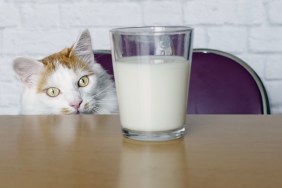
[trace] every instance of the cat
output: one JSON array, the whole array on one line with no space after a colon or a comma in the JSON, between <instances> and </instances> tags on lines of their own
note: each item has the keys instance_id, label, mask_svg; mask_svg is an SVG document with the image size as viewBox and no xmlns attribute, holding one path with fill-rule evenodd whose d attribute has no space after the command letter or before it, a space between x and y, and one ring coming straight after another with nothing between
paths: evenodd
<instances>
[{"instance_id":1,"label":"cat","mask_svg":"<svg viewBox=\"0 0 282 188\"><path fill-rule=\"evenodd\" d=\"M48 56L40 60L35 60L31 58L23 57L19 57L13 60L13 69L21 81L24 87L24 91L22 97L21 114L88 114L92 113L97 114L107 114L118 113L118 107L115 86L111 76L95 61L92 48L91 37L89 31L85 30L81 34L76 42L72 46L61 51Z\"/></svg>"}]
</instances>

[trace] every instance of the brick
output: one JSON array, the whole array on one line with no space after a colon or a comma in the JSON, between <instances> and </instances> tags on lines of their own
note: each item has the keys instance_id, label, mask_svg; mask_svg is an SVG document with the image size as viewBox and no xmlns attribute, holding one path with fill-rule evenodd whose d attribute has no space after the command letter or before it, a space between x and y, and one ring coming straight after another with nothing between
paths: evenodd
<instances>
[{"instance_id":1,"label":"brick","mask_svg":"<svg viewBox=\"0 0 282 188\"><path fill-rule=\"evenodd\" d=\"M85 27L92 26L107 26L105 27L114 26L134 26L142 24L141 7L138 3L124 2L120 3L75 3L64 5L62 5L62 24L69 26L81 26Z\"/></svg>"},{"instance_id":2,"label":"brick","mask_svg":"<svg viewBox=\"0 0 282 188\"><path fill-rule=\"evenodd\" d=\"M15 3L20 3L24 4L33 3L39 4L37 3L44 4L48 4L61 2L64 3L79 2L83 1L81 0L5 0L6 2ZM95 0L96 1L104 1L102 0ZM95 1L93 0L91 0L91 1Z\"/></svg>"},{"instance_id":3,"label":"brick","mask_svg":"<svg viewBox=\"0 0 282 188\"><path fill-rule=\"evenodd\" d=\"M0 114L3 115L19 115L20 109L20 107L19 106L13 107L1 107L0 105Z\"/></svg>"},{"instance_id":4,"label":"brick","mask_svg":"<svg viewBox=\"0 0 282 188\"><path fill-rule=\"evenodd\" d=\"M205 48L207 45L206 33L206 29L202 27L192 27L194 30L193 48Z\"/></svg>"},{"instance_id":5,"label":"brick","mask_svg":"<svg viewBox=\"0 0 282 188\"><path fill-rule=\"evenodd\" d=\"M38 0L5 0L6 2L11 3L34 3ZM40 1L41 0L39 0L39 1ZM46 1L47 1L48 0L46 0Z\"/></svg>"},{"instance_id":6,"label":"brick","mask_svg":"<svg viewBox=\"0 0 282 188\"><path fill-rule=\"evenodd\" d=\"M281 95L282 81L269 81L264 83L265 84L268 95L270 101L271 111L272 114L281 114L282 110L282 100Z\"/></svg>"},{"instance_id":7,"label":"brick","mask_svg":"<svg viewBox=\"0 0 282 188\"><path fill-rule=\"evenodd\" d=\"M248 41L250 50L254 52L282 52L282 37L281 32L282 34L282 28L251 28L250 31L248 39L250 39Z\"/></svg>"},{"instance_id":8,"label":"brick","mask_svg":"<svg viewBox=\"0 0 282 188\"><path fill-rule=\"evenodd\" d=\"M182 15L182 9L181 2L170 2L162 1L161 3L159 2L148 2L144 3L143 11L144 17L144 21L145 25L179 25L183 24Z\"/></svg>"},{"instance_id":9,"label":"brick","mask_svg":"<svg viewBox=\"0 0 282 188\"><path fill-rule=\"evenodd\" d=\"M267 80L282 80L282 55L265 55L266 57L265 72L265 76Z\"/></svg>"},{"instance_id":10,"label":"brick","mask_svg":"<svg viewBox=\"0 0 282 188\"><path fill-rule=\"evenodd\" d=\"M3 48L2 44L3 38L3 31L0 27L0 55L4 54L3 53Z\"/></svg>"},{"instance_id":11,"label":"brick","mask_svg":"<svg viewBox=\"0 0 282 188\"><path fill-rule=\"evenodd\" d=\"M184 15L185 23L190 24L233 24L254 25L263 23L264 9L263 4L261 0L257 1L251 1L239 0L235 1L213 0L208 1L204 0L198 0L196 1L187 1L184 8Z\"/></svg>"},{"instance_id":12,"label":"brick","mask_svg":"<svg viewBox=\"0 0 282 188\"><path fill-rule=\"evenodd\" d=\"M208 47L229 52L242 52L246 51L247 47L247 31L245 28L231 27L221 27L217 28L209 28L208 31L208 39L209 39L208 43Z\"/></svg>"},{"instance_id":13,"label":"brick","mask_svg":"<svg viewBox=\"0 0 282 188\"><path fill-rule=\"evenodd\" d=\"M19 11L19 10L15 5L11 4L1 4L0 2L0 27L6 27L17 26L20 20Z\"/></svg>"},{"instance_id":14,"label":"brick","mask_svg":"<svg viewBox=\"0 0 282 188\"><path fill-rule=\"evenodd\" d=\"M73 44L77 39L79 32L78 30L69 29L65 30L5 30L3 36L4 40L3 41L3 53L11 55L43 55L45 56L58 51Z\"/></svg>"},{"instance_id":15,"label":"brick","mask_svg":"<svg viewBox=\"0 0 282 188\"><path fill-rule=\"evenodd\" d=\"M267 5L269 17L270 22L276 24L281 24L282 22L282 16L281 12L282 8L282 2L280 1L274 1L270 3L269 3L268 7Z\"/></svg>"},{"instance_id":16,"label":"brick","mask_svg":"<svg viewBox=\"0 0 282 188\"><path fill-rule=\"evenodd\" d=\"M5 88L5 93L3 90L0 94L0 106L3 107L13 107L20 106L22 91L22 87L20 85L16 84L12 84L5 82L0 82L0 86L1 88Z\"/></svg>"},{"instance_id":17,"label":"brick","mask_svg":"<svg viewBox=\"0 0 282 188\"><path fill-rule=\"evenodd\" d=\"M1 57L0 55L0 83L3 82L16 83L17 81L17 80L12 67L12 64L14 57L8 57L10 58Z\"/></svg>"},{"instance_id":18,"label":"brick","mask_svg":"<svg viewBox=\"0 0 282 188\"><path fill-rule=\"evenodd\" d=\"M93 49L98 50L109 50L110 48L110 34L109 32L111 28L92 28L94 29L90 29L92 41L92 45Z\"/></svg>"},{"instance_id":19,"label":"brick","mask_svg":"<svg viewBox=\"0 0 282 188\"><path fill-rule=\"evenodd\" d=\"M3 88L0 93L0 114L7 114L14 115L19 113L20 108L20 104L22 92L23 87L22 86L20 82L16 77L14 72L12 68L12 57L6 57L0 56L0 88Z\"/></svg>"},{"instance_id":20,"label":"brick","mask_svg":"<svg viewBox=\"0 0 282 188\"><path fill-rule=\"evenodd\" d=\"M265 65L266 59L265 55L259 54L248 54L250 53L242 55L236 55L244 61L257 73L261 80L265 80Z\"/></svg>"},{"instance_id":21,"label":"brick","mask_svg":"<svg viewBox=\"0 0 282 188\"><path fill-rule=\"evenodd\" d=\"M23 27L51 27L58 26L60 21L59 5L55 4L24 4L22 7L22 21Z\"/></svg>"}]
</instances>

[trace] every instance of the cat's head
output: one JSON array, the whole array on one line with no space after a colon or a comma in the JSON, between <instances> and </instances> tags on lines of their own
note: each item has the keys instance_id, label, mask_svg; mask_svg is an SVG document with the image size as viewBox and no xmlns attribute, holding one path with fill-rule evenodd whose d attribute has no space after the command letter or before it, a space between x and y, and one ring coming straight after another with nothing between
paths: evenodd
<instances>
[{"instance_id":1,"label":"cat's head","mask_svg":"<svg viewBox=\"0 0 282 188\"><path fill-rule=\"evenodd\" d=\"M82 113L90 113L95 112L95 108L97 108L98 98L95 102L95 96L100 88L104 85L111 84L111 82L106 83L98 83L99 77L103 77L103 74L106 74L99 64L95 63L92 47L90 34L88 30L85 30L80 36L76 43L69 48L66 48L59 52L46 57L41 60L36 60L24 57L19 57L14 60L13 68L22 82L25 88L25 91L23 96L22 111L27 114L59 114Z\"/></svg>"}]
</instances>

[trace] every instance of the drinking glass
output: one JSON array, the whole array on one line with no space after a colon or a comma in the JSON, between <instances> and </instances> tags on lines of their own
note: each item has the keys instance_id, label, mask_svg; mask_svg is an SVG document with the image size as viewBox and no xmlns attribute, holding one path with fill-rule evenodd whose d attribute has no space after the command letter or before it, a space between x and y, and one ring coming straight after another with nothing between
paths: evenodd
<instances>
[{"instance_id":1,"label":"drinking glass","mask_svg":"<svg viewBox=\"0 0 282 188\"><path fill-rule=\"evenodd\" d=\"M118 28L110 30L111 40L111 45L114 71L120 114L120 119L123 133L125 137L137 140L152 141L159 141L170 140L182 137L185 132L185 125L190 72L192 53L193 29L189 27L181 26L155 26L153 27L136 27Z\"/></svg>"}]
</instances>

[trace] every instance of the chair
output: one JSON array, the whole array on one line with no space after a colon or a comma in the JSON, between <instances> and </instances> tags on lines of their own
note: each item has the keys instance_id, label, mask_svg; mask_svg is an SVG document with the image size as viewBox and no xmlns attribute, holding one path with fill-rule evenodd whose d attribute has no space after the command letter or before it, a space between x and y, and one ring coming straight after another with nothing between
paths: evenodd
<instances>
[{"instance_id":1,"label":"chair","mask_svg":"<svg viewBox=\"0 0 282 188\"><path fill-rule=\"evenodd\" d=\"M248 66L245 62L235 56L225 52L211 49L194 49L193 52L190 81L187 113L190 114L270 114L270 108L267 93L263 84L258 76L252 68ZM113 75L112 58L109 50L100 50L98 51L94 51L94 55L97 62L100 63L109 74Z\"/></svg>"},{"instance_id":2,"label":"chair","mask_svg":"<svg viewBox=\"0 0 282 188\"><path fill-rule=\"evenodd\" d=\"M191 114L270 114L270 111L268 97L264 86L260 79L253 69L250 67L243 61L235 56L225 52L211 49L195 49L193 52L190 85L190 89L188 101L188 113Z\"/></svg>"},{"instance_id":3,"label":"chair","mask_svg":"<svg viewBox=\"0 0 282 188\"><path fill-rule=\"evenodd\" d=\"M112 74L113 81L114 79L114 75L112 62L111 51L109 50L95 50L94 52L94 56L97 63L99 63L111 76Z\"/></svg>"}]
</instances>

